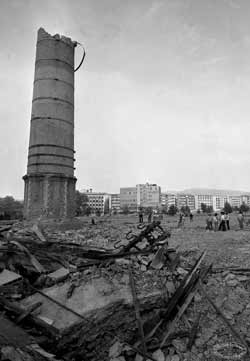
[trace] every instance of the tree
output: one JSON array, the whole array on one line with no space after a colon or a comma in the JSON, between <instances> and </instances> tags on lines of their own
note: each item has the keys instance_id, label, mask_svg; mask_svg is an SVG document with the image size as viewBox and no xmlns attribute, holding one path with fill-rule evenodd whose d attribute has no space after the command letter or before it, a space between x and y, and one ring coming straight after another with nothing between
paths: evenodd
<instances>
[{"instance_id":1,"label":"tree","mask_svg":"<svg viewBox=\"0 0 250 361\"><path fill-rule=\"evenodd\" d=\"M243 213L245 213L249 211L249 206L247 204L243 203L242 203L239 208L239 212L240 211Z\"/></svg>"},{"instance_id":2,"label":"tree","mask_svg":"<svg viewBox=\"0 0 250 361\"><path fill-rule=\"evenodd\" d=\"M144 209L146 215L152 214L153 212L153 211L152 207L148 206L150 207L146 207L145 210Z\"/></svg>"},{"instance_id":3,"label":"tree","mask_svg":"<svg viewBox=\"0 0 250 361\"><path fill-rule=\"evenodd\" d=\"M232 213L233 210L231 204L227 202L225 202L224 207L224 212L227 213Z\"/></svg>"},{"instance_id":4,"label":"tree","mask_svg":"<svg viewBox=\"0 0 250 361\"><path fill-rule=\"evenodd\" d=\"M209 205L211 206L207 206L206 211L208 213L213 213L213 206Z\"/></svg>"},{"instance_id":5,"label":"tree","mask_svg":"<svg viewBox=\"0 0 250 361\"><path fill-rule=\"evenodd\" d=\"M167 214L168 213L168 209L167 205L164 205L162 208L162 212L163 214Z\"/></svg>"},{"instance_id":6,"label":"tree","mask_svg":"<svg viewBox=\"0 0 250 361\"><path fill-rule=\"evenodd\" d=\"M121 213L124 214L129 214L129 206L125 204L125 206L124 204L121 208Z\"/></svg>"},{"instance_id":7,"label":"tree","mask_svg":"<svg viewBox=\"0 0 250 361\"><path fill-rule=\"evenodd\" d=\"M205 213L207 212L207 205L205 203L201 203L201 210L204 214Z\"/></svg>"},{"instance_id":8,"label":"tree","mask_svg":"<svg viewBox=\"0 0 250 361\"><path fill-rule=\"evenodd\" d=\"M170 205L169 209L168 210L168 215L174 216L178 211L178 208L174 205Z\"/></svg>"},{"instance_id":9,"label":"tree","mask_svg":"<svg viewBox=\"0 0 250 361\"><path fill-rule=\"evenodd\" d=\"M96 216L100 217L101 216L101 212L100 209L97 208L95 212Z\"/></svg>"},{"instance_id":10,"label":"tree","mask_svg":"<svg viewBox=\"0 0 250 361\"><path fill-rule=\"evenodd\" d=\"M75 193L76 209L76 215L79 216L84 215L86 214L86 210L88 206L88 198L86 194L82 193L77 190Z\"/></svg>"},{"instance_id":11,"label":"tree","mask_svg":"<svg viewBox=\"0 0 250 361\"><path fill-rule=\"evenodd\" d=\"M189 206L182 206L181 208L181 212L185 214L187 217L189 215L191 211L190 210Z\"/></svg>"},{"instance_id":12,"label":"tree","mask_svg":"<svg viewBox=\"0 0 250 361\"><path fill-rule=\"evenodd\" d=\"M23 202L16 200L11 196L7 196L3 198L0 198L0 213L1 219L22 219L23 203Z\"/></svg>"},{"instance_id":13,"label":"tree","mask_svg":"<svg viewBox=\"0 0 250 361\"><path fill-rule=\"evenodd\" d=\"M90 206L87 206L85 210L85 215L88 216L92 213L92 210Z\"/></svg>"}]
</instances>

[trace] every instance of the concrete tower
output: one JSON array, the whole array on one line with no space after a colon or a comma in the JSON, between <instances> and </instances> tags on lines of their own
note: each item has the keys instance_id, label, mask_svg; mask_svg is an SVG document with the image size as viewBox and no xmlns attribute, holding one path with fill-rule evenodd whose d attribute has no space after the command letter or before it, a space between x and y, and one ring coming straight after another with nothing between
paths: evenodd
<instances>
[{"instance_id":1,"label":"concrete tower","mask_svg":"<svg viewBox=\"0 0 250 361\"><path fill-rule=\"evenodd\" d=\"M31 120L27 173L23 178L25 182L24 201L24 216L28 219L37 218L41 216L48 218L61 218L74 216L75 208L75 187L76 179L74 175L74 64L74 50L77 43L66 37L57 35L52 36L40 28L38 34L36 52L35 71Z\"/></svg>"}]
</instances>

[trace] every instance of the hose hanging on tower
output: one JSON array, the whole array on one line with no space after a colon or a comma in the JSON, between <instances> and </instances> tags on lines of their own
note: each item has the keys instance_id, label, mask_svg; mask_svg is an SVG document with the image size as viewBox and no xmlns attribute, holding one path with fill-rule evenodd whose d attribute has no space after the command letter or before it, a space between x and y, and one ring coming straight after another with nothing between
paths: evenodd
<instances>
[{"instance_id":1,"label":"hose hanging on tower","mask_svg":"<svg viewBox=\"0 0 250 361\"><path fill-rule=\"evenodd\" d=\"M81 66L85 58L86 53L84 48L82 44L78 42L76 42L76 44L81 46L83 50L83 55L79 65L78 65L76 69L74 69L74 72L76 72Z\"/></svg>"}]
</instances>

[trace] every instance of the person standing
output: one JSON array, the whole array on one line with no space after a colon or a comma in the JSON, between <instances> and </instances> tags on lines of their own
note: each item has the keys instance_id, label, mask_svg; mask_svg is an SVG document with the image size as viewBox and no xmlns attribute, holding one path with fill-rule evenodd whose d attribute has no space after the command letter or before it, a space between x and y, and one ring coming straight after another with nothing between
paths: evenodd
<instances>
[{"instance_id":1,"label":"person standing","mask_svg":"<svg viewBox=\"0 0 250 361\"><path fill-rule=\"evenodd\" d=\"M242 229L244 228L244 217L242 211L240 211L237 217L238 222L241 230Z\"/></svg>"},{"instance_id":2,"label":"person standing","mask_svg":"<svg viewBox=\"0 0 250 361\"><path fill-rule=\"evenodd\" d=\"M229 225L230 218L228 213L226 213L225 216L225 223L227 230L230 230L230 223Z\"/></svg>"},{"instance_id":3,"label":"person standing","mask_svg":"<svg viewBox=\"0 0 250 361\"><path fill-rule=\"evenodd\" d=\"M193 215L191 211L190 210L189 219L190 217L190 222L194 221L193 220Z\"/></svg>"},{"instance_id":4,"label":"person standing","mask_svg":"<svg viewBox=\"0 0 250 361\"><path fill-rule=\"evenodd\" d=\"M225 213L223 212L221 212L221 217L220 217L221 219L219 227L219 231L226 231L225 215Z\"/></svg>"},{"instance_id":5,"label":"person standing","mask_svg":"<svg viewBox=\"0 0 250 361\"><path fill-rule=\"evenodd\" d=\"M219 222L217 213L215 213L213 217L213 229L216 233L218 230L218 228Z\"/></svg>"},{"instance_id":6,"label":"person standing","mask_svg":"<svg viewBox=\"0 0 250 361\"><path fill-rule=\"evenodd\" d=\"M212 222L212 215L210 214L208 214L208 216L206 220L206 230L210 230L209 231L213 229Z\"/></svg>"},{"instance_id":7,"label":"person standing","mask_svg":"<svg viewBox=\"0 0 250 361\"><path fill-rule=\"evenodd\" d=\"M183 218L184 220L184 215L181 211L179 215L179 220L177 228L178 226L178 228L182 227L183 223L184 225L184 221Z\"/></svg>"},{"instance_id":8,"label":"person standing","mask_svg":"<svg viewBox=\"0 0 250 361\"><path fill-rule=\"evenodd\" d=\"M148 223L151 223L152 221L152 211L150 208L148 215Z\"/></svg>"},{"instance_id":9,"label":"person standing","mask_svg":"<svg viewBox=\"0 0 250 361\"><path fill-rule=\"evenodd\" d=\"M141 207L139 210L139 223L143 223L143 212Z\"/></svg>"}]
</instances>

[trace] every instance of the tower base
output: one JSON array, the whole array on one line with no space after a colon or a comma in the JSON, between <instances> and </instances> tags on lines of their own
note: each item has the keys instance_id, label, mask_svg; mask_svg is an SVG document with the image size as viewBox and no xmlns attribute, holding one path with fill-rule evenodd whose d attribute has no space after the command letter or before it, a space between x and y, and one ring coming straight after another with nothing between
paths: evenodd
<instances>
[{"instance_id":1,"label":"tower base","mask_svg":"<svg viewBox=\"0 0 250 361\"><path fill-rule=\"evenodd\" d=\"M25 219L48 218L57 219L75 217L75 190L76 178L63 175L51 174L46 175L37 173L38 174L30 174L23 177L25 183L24 200L24 215Z\"/></svg>"}]
</instances>

